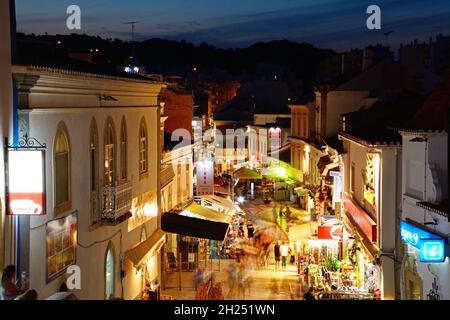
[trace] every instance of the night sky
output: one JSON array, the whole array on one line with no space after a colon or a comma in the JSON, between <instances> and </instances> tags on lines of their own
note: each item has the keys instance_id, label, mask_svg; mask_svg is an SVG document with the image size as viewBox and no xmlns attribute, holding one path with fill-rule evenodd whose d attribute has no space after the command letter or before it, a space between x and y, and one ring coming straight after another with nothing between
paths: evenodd
<instances>
[{"instance_id":1,"label":"night sky","mask_svg":"<svg viewBox=\"0 0 450 320\"><path fill-rule=\"evenodd\" d=\"M156 37L178 40L183 39L197 44L204 41L219 47L243 47L256 42L285 39L301 42L308 42L323 48L331 48L339 51L385 41L383 32L394 31L389 38L389 44L396 48L400 42L408 43L415 39L425 41L441 32L450 35L450 0L379 0L375 1L355 0L348 1L338 0L160 0L16 0L17 30L20 32L42 34L71 33L66 27L66 8L72 4L80 5L82 12L82 29L76 32L111 38L130 39L130 27L121 23L136 20L141 22L136 29L136 39L141 40ZM382 31L369 31L366 27L366 7L372 4L380 5L382 13Z\"/></svg>"}]
</instances>

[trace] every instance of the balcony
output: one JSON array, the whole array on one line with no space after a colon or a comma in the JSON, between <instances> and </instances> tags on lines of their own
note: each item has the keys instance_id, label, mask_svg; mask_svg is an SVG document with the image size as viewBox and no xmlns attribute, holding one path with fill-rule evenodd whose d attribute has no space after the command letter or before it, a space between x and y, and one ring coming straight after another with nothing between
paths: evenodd
<instances>
[{"instance_id":1,"label":"balcony","mask_svg":"<svg viewBox=\"0 0 450 320\"><path fill-rule=\"evenodd\" d=\"M101 216L102 224L117 225L131 217L132 197L132 181L121 183L114 186L104 186L102 190L102 205Z\"/></svg>"}]
</instances>

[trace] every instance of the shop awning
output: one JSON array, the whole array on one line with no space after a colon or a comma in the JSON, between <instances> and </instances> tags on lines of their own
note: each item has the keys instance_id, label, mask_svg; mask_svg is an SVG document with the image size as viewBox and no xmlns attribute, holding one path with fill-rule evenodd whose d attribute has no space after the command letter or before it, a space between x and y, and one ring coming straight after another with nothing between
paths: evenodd
<instances>
[{"instance_id":1,"label":"shop awning","mask_svg":"<svg viewBox=\"0 0 450 320\"><path fill-rule=\"evenodd\" d=\"M148 239L139 244L135 247L125 252L125 257L133 262L134 266L137 267L143 263L147 257L150 257L157 253L165 242L165 232L161 230L158 230L151 235Z\"/></svg>"},{"instance_id":2,"label":"shop awning","mask_svg":"<svg viewBox=\"0 0 450 320\"><path fill-rule=\"evenodd\" d=\"M214 193L225 194L225 195L229 195L231 194L230 191L222 186L214 186Z\"/></svg>"},{"instance_id":3,"label":"shop awning","mask_svg":"<svg viewBox=\"0 0 450 320\"><path fill-rule=\"evenodd\" d=\"M241 167L241 168L233 172L233 176L236 178L243 180L248 179L262 179L262 175L256 171L245 167Z\"/></svg>"},{"instance_id":4,"label":"shop awning","mask_svg":"<svg viewBox=\"0 0 450 320\"><path fill-rule=\"evenodd\" d=\"M302 187L298 187L294 188L294 190L297 194L301 196L308 195L309 193L309 189L306 189Z\"/></svg>"},{"instance_id":5,"label":"shop awning","mask_svg":"<svg viewBox=\"0 0 450 320\"><path fill-rule=\"evenodd\" d=\"M187 209L179 213L173 212L168 212L163 214L161 220L161 227L164 231L177 234L194 237L219 241L223 241L228 233L229 225L231 221L231 216L201 206L197 204L191 204Z\"/></svg>"},{"instance_id":6,"label":"shop awning","mask_svg":"<svg viewBox=\"0 0 450 320\"><path fill-rule=\"evenodd\" d=\"M321 174L323 176L329 176L329 172L332 171L338 171L339 173L339 162L333 162L328 164L324 167L324 168Z\"/></svg>"},{"instance_id":7,"label":"shop awning","mask_svg":"<svg viewBox=\"0 0 450 320\"><path fill-rule=\"evenodd\" d=\"M218 196L212 195L207 195L201 197L202 200L209 201L225 208L226 209L236 211L241 211L238 205L234 204L231 200L223 198Z\"/></svg>"}]
</instances>

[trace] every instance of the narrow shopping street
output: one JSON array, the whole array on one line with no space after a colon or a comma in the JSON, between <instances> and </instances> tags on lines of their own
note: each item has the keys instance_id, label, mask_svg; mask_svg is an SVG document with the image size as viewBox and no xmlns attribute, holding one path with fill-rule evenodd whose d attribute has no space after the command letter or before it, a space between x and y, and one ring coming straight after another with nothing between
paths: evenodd
<instances>
[{"instance_id":1,"label":"narrow shopping street","mask_svg":"<svg viewBox=\"0 0 450 320\"><path fill-rule=\"evenodd\" d=\"M207 270L212 271L215 283L220 283L223 291L224 300L291 300L302 299L305 290L305 286L301 287L299 279L297 263L287 263L286 270L276 270L273 246L274 248L275 242L270 245L267 265L252 270L251 284L244 289L238 286L232 287L229 280L229 268L236 266L236 261L229 259L214 260L208 265ZM246 214L245 219L257 227L265 227L268 225L274 225L272 211L274 204L276 208L289 206L292 212L288 224L284 221L278 221L277 225L286 225L292 230L303 225L309 225L310 217L309 213L303 210L296 209L294 205L290 202L274 202L270 204L264 204L262 199L245 201L240 207ZM182 300L195 300L197 292L195 288L194 272L175 272L168 275L166 282L173 287L162 290L161 294L167 298ZM286 232L282 228L278 226L281 232ZM288 230L285 235L290 235ZM179 286L181 282L181 291Z\"/></svg>"}]
</instances>

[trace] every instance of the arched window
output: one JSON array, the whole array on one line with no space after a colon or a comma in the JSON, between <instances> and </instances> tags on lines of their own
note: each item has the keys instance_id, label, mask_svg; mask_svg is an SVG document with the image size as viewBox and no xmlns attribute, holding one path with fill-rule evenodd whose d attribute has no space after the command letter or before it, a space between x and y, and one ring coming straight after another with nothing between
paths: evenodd
<instances>
[{"instance_id":1,"label":"arched window","mask_svg":"<svg viewBox=\"0 0 450 320\"><path fill-rule=\"evenodd\" d=\"M106 123L104 137L104 184L110 186L114 185L115 179L115 172L116 166L115 159L116 137L115 133L114 124L111 118L109 117Z\"/></svg>"},{"instance_id":2,"label":"arched window","mask_svg":"<svg viewBox=\"0 0 450 320\"><path fill-rule=\"evenodd\" d=\"M139 170L140 174L144 174L148 172L148 141L147 128L144 117L143 119L142 117L141 123L139 129Z\"/></svg>"},{"instance_id":3,"label":"arched window","mask_svg":"<svg viewBox=\"0 0 450 320\"><path fill-rule=\"evenodd\" d=\"M71 206L71 185L70 187L71 179L70 175L71 173L71 156L69 135L66 127L64 123L60 122L58 126L54 142L53 152L54 168L54 198L55 214L70 210Z\"/></svg>"},{"instance_id":4,"label":"arched window","mask_svg":"<svg viewBox=\"0 0 450 320\"><path fill-rule=\"evenodd\" d=\"M94 224L99 221L98 195L98 141L98 131L96 121L94 117L91 122L90 131L89 153L90 165L90 180L91 202L91 224Z\"/></svg>"},{"instance_id":5,"label":"arched window","mask_svg":"<svg viewBox=\"0 0 450 320\"><path fill-rule=\"evenodd\" d=\"M105 297L106 299L110 299L114 297L115 293L115 256L113 248L111 243L109 243L106 253L105 258Z\"/></svg>"},{"instance_id":6,"label":"arched window","mask_svg":"<svg viewBox=\"0 0 450 320\"><path fill-rule=\"evenodd\" d=\"M121 180L126 180L127 178L127 129L125 119L125 117L122 118L120 141L121 141L120 146L120 169L121 175L120 173Z\"/></svg>"}]
</instances>

